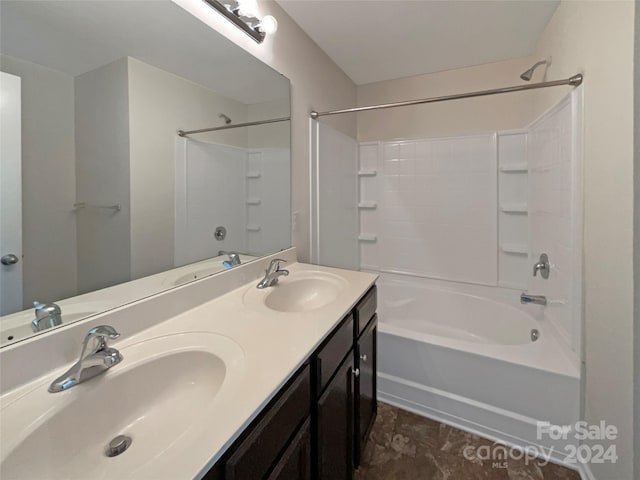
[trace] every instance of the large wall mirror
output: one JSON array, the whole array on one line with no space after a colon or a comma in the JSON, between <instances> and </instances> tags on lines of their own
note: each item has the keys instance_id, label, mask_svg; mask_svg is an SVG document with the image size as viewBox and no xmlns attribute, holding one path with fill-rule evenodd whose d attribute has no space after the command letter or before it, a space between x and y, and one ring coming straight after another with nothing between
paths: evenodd
<instances>
[{"instance_id":1,"label":"large wall mirror","mask_svg":"<svg viewBox=\"0 0 640 480\"><path fill-rule=\"evenodd\" d=\"M214 31L169 0L134 1L0 1L0 6L0 100L2 104L0 174L0 311L1 346L8 345L57 325L72 322L211 274L217 273L290 246L290 121L260 122L290 117L289 80ZM220 127L225 129L179 136L176 132Z\"/></svg>"}]
</instances>

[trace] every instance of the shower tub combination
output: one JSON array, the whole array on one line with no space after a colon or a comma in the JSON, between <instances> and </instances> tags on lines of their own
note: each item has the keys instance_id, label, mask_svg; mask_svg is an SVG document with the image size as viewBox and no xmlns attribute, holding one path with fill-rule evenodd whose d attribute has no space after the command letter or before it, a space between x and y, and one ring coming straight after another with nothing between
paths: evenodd
<instances>
[{"instance_id":1,"label":"shower tub combination","mask_svg":"<svg viewBox=\"0 0 640 480\"><path fill-rule=\"evenodd\" d=\"M420 278L382 274L378 283L379 322L378 385L379 399L391 404L516 447L536 446L558 463L566 463L567 444L537 435L537 422L549 422L554 425L573 425L579 418L579 367L554 338L551 325L542 315L542 308L533 305L523 306L519 305L519 291L504 289L492 299L486 297L489 290L470 285L447 288L446 282L434 282Z\"/></svg>"}]
</instances>

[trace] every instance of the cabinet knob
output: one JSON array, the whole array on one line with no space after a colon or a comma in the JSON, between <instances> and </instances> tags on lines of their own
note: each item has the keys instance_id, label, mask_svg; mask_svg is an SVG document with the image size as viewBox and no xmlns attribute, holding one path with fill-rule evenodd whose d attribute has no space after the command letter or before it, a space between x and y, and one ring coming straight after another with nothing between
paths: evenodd
<instances>
[{"instance_id":1,"label":"cabinet knob","mask_svg":"<svg viewBox=\"0 0 640 480\"><path fill-rule=\"evenodd\" d=\"M367 362L368 358L366 354L361 354L359 358L364 362Z\"/></svg>"},{"instance_id":2,"label":"cabinet knob","mask_svg":"<svg viewBox=\"0 0 640 480\"><path fill-rule=\"evenodd\" d=\"M0 263L2 263L2 265L8 266L13 265L19 262L19 257L14 254L9 254L2 256L0 259Z\"/></svg>"},{"instance_id":3,"label":"cabinet knob","mask_svg":"<svg viewBox=\"0 0 640 480\"><path fill-rule=\"evenodd\" d=\"M352 371L352 372L355 378L358 378L360 376L360 372L359 368L357 368Z\"/></svg>"}]
</instances>

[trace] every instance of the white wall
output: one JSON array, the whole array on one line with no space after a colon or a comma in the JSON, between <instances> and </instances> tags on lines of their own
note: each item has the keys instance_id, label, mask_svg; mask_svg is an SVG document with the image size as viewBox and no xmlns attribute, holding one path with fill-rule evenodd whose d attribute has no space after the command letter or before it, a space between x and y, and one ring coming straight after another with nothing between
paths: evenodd
<instances>
[{"instance_id":1,"label":"white wall","mask_svg":"<svg viewBox=\"0 0 640 480\"><path fill-rule=\"evenodd\" d=\"M76 219L72 209L75 198L74 92L73 77L23 60L3 55L0 59L1 70L22 77L22 161L23 213L23 273L24 285L23 294L24 308L31 308L34 300L44 302L57 300L75 295L77 286L76 233Z\"/></svg>"},{"instance_id":2,"label":"white wall","mask_svg":"<svg viewBox=\"0 0 640 480\"><path fill-rule=\"evenodd\" d=\"M634 478L632 471L634 446L632 435L633 413L633 273L633 87L634 3L630 1L610 2L578 2L564 1L559 6L537 46L535 58L544 58L552 54L553 63L549 71L550 78L563 78L581 71L585 73L584 94L584 264L585 350L586 372L584 413L587 421L594 423L603 420L618 427L619 435L616 442L619 458L616 464L595 464L591 466L596 478L604 480L624 480ZM567 91L548 89L541 93L535 109L540 113Z\"/></svg>"},{"instance_id":3,"label":"white wall","mask_svg":"<svg viewBox=\"0 0 640 480\"><path fill-rule=\"evenodd\" d=\"M291 133L292 161L292 210L298 213L297 227L293 232L293 245L297 247L299 258L304 261L309 259L310 233L309 157L310 151L310 123L309 112L313 109L321 111L354 106L356 102L356 89L353 83L273 0L259 1L260 15L272 14L278 19L278 31L273 35L267 36L263 44L257 44L233 24L199 0L173 0L226 37L290 79L291 83L291 114L292 118ZM325 120L328 124L354 138L356 134L356 115L343 115Z\"/></svg>"},{"instance_id":4,"label":"white wall","mask_svg":"<svg viewBox=\"0 0 640 480\"><path fill-rule=\"evenodd\" d=\"M218 115L223 112L236 123L247 122L248 107L244 104L216 94L210 90L135 59L129 57L129 100L131 195L131 278L137 278L173 268L174 243L175 143L177 129L198 129L224 124ZM199 140L246 147L248 136L247 129L241 128L199 136Z\"/></svg>"},{"instance_id":5,"label":"white wall","mask_svg":"<svg viewBox=\"0 0 640 480\"><path fill-rule=\"evenodd\" d=\"M532 92L523 92L510 94L366 112L358 114L358 140L362 142L401 139L466 135L525 127L532 120ZM465 68L357 86L358 105L362 106L407 100L515 85L525 83L518 77L531 63L530 59L522 58Z\"/></svg>"},{"instance_id":6,"label":"white wall","mask_svg":"<svg viewBox=\"0 0 640 480\"><path fill-rule=\"evenodd\" d=\"M130 185L129 162L129 115L127 75L127 59L123 58L79 76L75 80L76 168L76 189L78 201L99 205L121 204L122 210L116 213L109 211L88 208L77 211L78 294L110 286L130 280Z\"/></svg>"}]
</instances>

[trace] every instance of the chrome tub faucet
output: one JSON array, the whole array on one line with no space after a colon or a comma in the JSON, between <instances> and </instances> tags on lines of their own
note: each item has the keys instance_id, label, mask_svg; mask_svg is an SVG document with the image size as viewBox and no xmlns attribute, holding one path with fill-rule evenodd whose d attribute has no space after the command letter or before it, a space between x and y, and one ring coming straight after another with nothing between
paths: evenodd
<instances>
[{"instance_id":1,"label":"chrome tub faucet","mask_svg":"<svg viewBox=\"0 0 640 480\"><path fill-rule=\"evenodd\" d=\"M289 273L289 271L284 269L280 269L280 263L286 263L286 261L281 259L273 259L270 263L268 268L265 271L265 275L263 279L258 283L257 288L262 289L270 287L278 283L279 276L287 276Z\"/></svg>"},{"instance_id":2,"label":"chrome tub faucet","mask_svg":"<svg viewBox=\"0 0 640 480\"><path fill-rule=\"evenodd\" d=\"M550 265L549 260L547 254L543 253L540 256L540 257L538 262L534 264L533 271L533 277L537 276L537 273L540 272L542 279L549 279L550 269Z\"/></svg>"},{"instance_id":3,"label":"chrome tub faucet","mask_svg":"<svg viewBox=\"0 0 640 480\"><path fill-rule=\"evenodd\" d=\"M231 268L235 266L241 265L241 261L240 256L237 252L231 251L222 251L222 250L218 252L218 255L227 255L230 259L222 262L227 268Z\"/></svg>"},{"instance_id":4,"label":"chrome tub faucet","mask_svg":"<svg viewBox=\"0 0 640 480\"><path fill-rule=\"evenodd\" d=\"M113 327L104 325L96 327L90 330L85 337L79 360L66 372L55 380L49 387L49 392L54 393L66 390L86 381L104 372L122 361L122 356L118 350L107 346L108 340L118 338L120 335ZM94 344L89 347L90 342Z\"/></svg>"},{"instance_id":5,"label":"chrome tub faucet","mask_svg":"<svg viewBox=\"0 0 640 480\"><path fill-rule=\"evenodd\" d=\"M545 306L547 305L547 300L545 296L541 295L530 295L525 293L521 293L520 298L520 304L533 304Z\"/></svg>"},{"instance_id":6,"label":"chrome tub faucet","mask_svg":"<svg viewBox=\"0 0 640 480\"><path fill-rule=\"evenodd\" d=\"M61 309L56 303L41 303L36 300L33 304L35 311L35 318L31 321L32 330L35 332L39 332L62 324L62 314Z\"/></svg>"}]
</instances>

